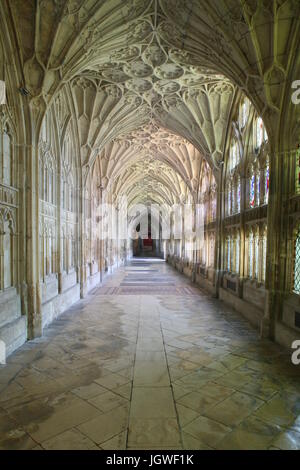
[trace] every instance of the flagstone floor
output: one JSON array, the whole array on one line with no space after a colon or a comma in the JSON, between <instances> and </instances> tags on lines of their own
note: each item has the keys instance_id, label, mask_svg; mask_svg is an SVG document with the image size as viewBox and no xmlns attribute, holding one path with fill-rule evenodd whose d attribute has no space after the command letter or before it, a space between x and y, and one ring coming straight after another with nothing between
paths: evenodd
<instances>
[{"instance_id":1,"label":"flagstone floor","mask_svg":"<svg viewBox=\"0 0 300 470\"><path fill-rule=\"evenodd\" d=\"M239 315L223 303L210 297L190 284L188 280L161 261L138 259L108 278L104 286L94 291L55 321L45 332L44 337L27 343L8 359L8 365L0 368L0 449L276 449L300 449L300 368L291 364L290 353L267 340L260 340L256 331Z\"/></svg>"}]
</instances>

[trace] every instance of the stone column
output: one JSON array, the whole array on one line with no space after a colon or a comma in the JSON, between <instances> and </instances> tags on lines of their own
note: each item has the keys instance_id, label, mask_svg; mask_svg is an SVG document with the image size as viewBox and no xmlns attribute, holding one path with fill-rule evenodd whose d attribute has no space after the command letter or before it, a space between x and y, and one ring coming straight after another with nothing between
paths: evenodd
<instances>
[{"instance_id":1,"label":"stone column","mask_svg":"<svg viewBox=\"0 0 300 470\"><path fill-rule=\"evenodd\" d=\"M61 294L62 292L62 274L63 270L62 247L62 243L63 243L61 235L62 235L62 224L61 220L62 216L62 209L61 204L62 206L61 195L62 191L61 184L61 155L60 155L57 178L57 192L58 196L57 201L57 261L58 283L58 293Z\"/></svg>"},{"instance_id":2,"label":"stone column","mask_svg":"<svg viewBox=\"0 0 300 470\"><path fill-rule=\"evenodd\" d=\"M261 323L261 332L262 336L268 336L272 339L275 339L276 322L281 320L283 307L283 301L286 294L286 266L287 254L288 220L289 180L289 173L288 169L292 166L290 161L292 150L287 149L279 150L278 146L270 159L270 183L269 194L268 217L267 265L266 268L266 281L267 297L264 317Z\"/></svg>"},{"instance_id":3,"label":"stone column","mask_svg":"<svg viewBox=\"0 0 300 470\"><path fill-rule=\"evenodd\" d=\"M39 248L39 203L38 180L38 169L39 153L37 145L28 145L20 148L21 156L26 162L26 172L27 176L25 189L26 211L26 269L27 291L28 319L28 338L31 339L42 335L42 322L41 299L41 295L39 277L40 257ZM31 140L35 140L33 135Z\"/></svg>"},{"instance_id":4,"label":"stone column","mask_svg":"<svg viewBox=\"0 0 300 470\"><path fill-rule=\"evenodd\" d=\"M223 272L223 268L222 255L223 253L222 242L224 239L224 233L222 217L224 216L225 209L224 198L224 194L223 187L225 188L223 177L224 169L222 165L218 174L215 176L217 184L216 195L216 209L215 248L214 265L215 271L214 296L218 298L219 294L219 290L221 283Z\"/></svg>"},{"instance_id":5,"label":"stone column","mask_svg":"<svg viewBox=\"0 0 300 470\"><path fill-rule=\"evenodd\" d=\"M79 216L79 232L81 236L80 239L80 258L79 262L80 282L80 297L83 298L87 295L86 269L85 244L84 236L85 214L85 191L83 187L80 190L78 218Z\"/></svg>"}]
</instances>

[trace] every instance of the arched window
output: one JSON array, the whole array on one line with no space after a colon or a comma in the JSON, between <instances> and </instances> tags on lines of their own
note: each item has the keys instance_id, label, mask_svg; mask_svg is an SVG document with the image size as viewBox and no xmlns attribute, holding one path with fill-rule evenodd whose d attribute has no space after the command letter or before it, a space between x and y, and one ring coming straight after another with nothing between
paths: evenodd
<instances>
[{"instance_id":1,"label":"arched window","mask_svg":"<svg viewBox=\"0 0 300 470\"><path fill-rule=\"evenodd\" d=\"M294 282L293 291L298 294L300 294L300 226L299 228L296 237L295 243L294 264Z\"/></svg>"},{"instance_id":2,"label":"arched window","mask_svg":"<svg viewBox=\"0 0 300 470\"><path fill-rule=\"evenodd\" d=\"M255 202L258 207L260 204L260 172L258 167L256 170L256 176L255 174L256 179L255 194Z\"/></svg>"}]
</instances>

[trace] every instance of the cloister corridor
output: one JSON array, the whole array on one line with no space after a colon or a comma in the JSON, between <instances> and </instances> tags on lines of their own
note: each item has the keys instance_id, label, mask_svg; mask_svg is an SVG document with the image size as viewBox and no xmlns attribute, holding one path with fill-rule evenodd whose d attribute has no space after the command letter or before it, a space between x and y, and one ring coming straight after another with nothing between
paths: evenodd
<instances>
[{"instance_id":1,"label":"cloister corridor","mask_svg":"<svg viewBox=\"0 0 300 470\"><path fill-rule=\"evenodd\" d=\"M262 340L248 322L221 301L206 294L162 260L135 258L109 276L101 287L97 287L58 318L44 332L44 336L28 342L8 358L7 366L0 369L0 449L253 449L300 449L300 432L299 371L292 365L288 351L267 339Z\"/></svg>"}]
</instances>

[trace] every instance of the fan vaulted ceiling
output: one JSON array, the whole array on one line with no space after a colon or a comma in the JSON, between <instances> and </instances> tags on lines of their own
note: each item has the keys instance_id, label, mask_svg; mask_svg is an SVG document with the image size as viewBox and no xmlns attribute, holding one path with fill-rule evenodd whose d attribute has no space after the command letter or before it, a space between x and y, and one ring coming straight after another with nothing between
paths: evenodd
<instances>
[{"instance_id":1,"label":"fan vaulted ceiling","mask_svg":"<svg viewBox=\"0 0 300 470\"><path fill-rule=\"evenodd\" d=\"M228 123L237 87L244 89L267 119L279 110L289 61L296 36L290 26L299 8L298 1L216 0L51 0L29 1L13 0L10 4L10 13L18 43L25 84L39 107L46 109L49 104L59 99L63 89L67 89L73 101L74 114L77 118L81 161L86 176L96 159L100 159L101 186L129 195L132 201L149 199L170 201L196 191L201 158L205 158L216 172L222 160ZM285 26L274 35L274 29L281 21Z\"/></svg>"}]
</instances>

